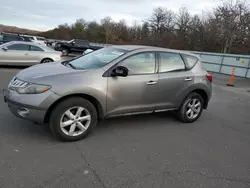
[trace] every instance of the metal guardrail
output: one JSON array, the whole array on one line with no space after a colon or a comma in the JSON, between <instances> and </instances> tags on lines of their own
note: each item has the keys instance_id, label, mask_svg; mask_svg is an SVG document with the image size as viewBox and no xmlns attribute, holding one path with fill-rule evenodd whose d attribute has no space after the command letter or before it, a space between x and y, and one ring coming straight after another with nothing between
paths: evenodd
<instances>
[{"instance_id":1,"label":"metal guardrail","mask_svg":"<svg viewBox=\"0 0 250 188\"><path fill-rule=\"evenodd\" d=\"M205 69L212 72L216 72L230 75L234 67L236 68L235 71L235 75L241 77L250 78L250 56L237 54L231 54L213 53L201 52L193 51L189 51L199 56L201 56L200 57Z\"/></svg>"}]
</instances>

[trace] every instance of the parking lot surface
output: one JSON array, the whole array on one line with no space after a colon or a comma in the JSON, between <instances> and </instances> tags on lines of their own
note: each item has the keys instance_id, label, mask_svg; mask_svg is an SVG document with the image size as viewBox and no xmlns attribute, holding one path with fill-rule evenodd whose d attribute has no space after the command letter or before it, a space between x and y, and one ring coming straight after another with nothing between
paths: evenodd
<instances>
[{"instance_id":1,"label":"parking lot surface","mask_svg":"<svg viewBox=\"0 0 250 188\"><path fill-rule=\"evenodd\" d=\"M0 132L0 188L41 188L46 187L55 188L59 187L72 188L133 188L137 187L144 188L225 188L250 188L250 80L236 79L235 87L225 87L228 76L215 75L213 89L213 96L208 109L204 111L200 119L192 124L183 124L174 118L173 114L168 112L110 119L100 122L92 134L84 140L72 143L62 143L56 140L41 126L19 119L12 115L0 94ZM7 87L9 80L21 69L0 68L0 89Z\"/></svg>"}]
</instances>

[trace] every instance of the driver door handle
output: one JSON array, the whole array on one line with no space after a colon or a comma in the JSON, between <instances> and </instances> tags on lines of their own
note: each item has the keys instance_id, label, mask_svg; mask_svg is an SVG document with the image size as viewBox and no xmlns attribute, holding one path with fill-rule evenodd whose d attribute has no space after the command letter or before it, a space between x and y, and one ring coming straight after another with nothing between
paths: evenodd
<instances>
[{"instance_id":1,"label":"driver door handle","mask_svg":"<svg viewBox=\"0 0 250 188\"><path fill-rule=\"evenodd\" d=\"M28 53L23 54L26 55L28 55Z\"/></svg>"},{"instance_id":2,"label":"driver door handle","mask_svg":"<svg viewBox=\"0 0 250 188\"><path fill-rule=\"evenodd\" d=\"M192 78L191 77L187 77L186 79L185 77L185 81L192 81Z\"/></svg>"},{"instance_id":3,"label":"driver door handle","mask_svg":"<svg viewBox=\"0 0 250 188\"><path fill-rule=\"evenodd\" d=\"M154 85L158 82L154 81L151 81L147 82L147 85Z\"/></svg>"}]
</instances>

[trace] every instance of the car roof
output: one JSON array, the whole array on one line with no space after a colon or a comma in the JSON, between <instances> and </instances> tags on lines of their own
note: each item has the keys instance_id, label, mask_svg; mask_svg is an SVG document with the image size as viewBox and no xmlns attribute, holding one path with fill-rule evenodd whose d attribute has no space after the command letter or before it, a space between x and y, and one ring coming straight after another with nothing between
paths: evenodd
<instances>
[{"instance_id":1,"label":"car roof","mask_svg":"<svg viewBox=\"0 0 250 188\"><path fill-rule=\"evenodd\" d=\"M43 49L43 50L47 51L47 52L51 50L51 52L54 52L54 50L49 48L49 47L42 46L42 45L31 42L19 41L12 41L7 43L1 44L6 46L10 44L24 44L29 45L36 46Z\"/></svg>"},{"instance_id":2,"label":"car roof","mask_svg":"<svg viewBox=\"0 0 250 188\"><path fill-rule=\"evenodd\" d=\"M8 43L5 44L11 44L9 43L14 44L23 44L32 45L40 47L42 45L37 45L36 43L21 41L12 41Z\"/></svg>"},{"instance_id":3,"label":"car roof","mask_svg":"<svg viewBox=\"0 0 250 188\"><path fill-rule=\"evenodd\" d=\"M151 50L156 51L162 51L176 53L187 55L194 56L198 58L200 57L198 56L197 55L186 51L180 50L171 49L159 47L152 46L138 45L114 45L111 47L114 47L122 50L133 51L143 49Z\"/></svg>"}]
</instances>

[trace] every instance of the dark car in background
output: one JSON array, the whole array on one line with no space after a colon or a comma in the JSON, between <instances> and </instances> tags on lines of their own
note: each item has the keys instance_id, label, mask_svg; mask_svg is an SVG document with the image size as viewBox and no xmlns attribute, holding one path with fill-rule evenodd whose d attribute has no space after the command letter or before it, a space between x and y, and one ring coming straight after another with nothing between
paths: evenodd
<instances>
[{"instance_id":1,"label":"dark car in background","mask_svg":"<svg viewBox=\"0 0 250 188\"><path fill-rule=\"evenodd\" d=\"M30 41L29 39L18 34L10 33L1 32L0 35L0 45L4 43L10 42L13 41L21 41L30 42Z\"/></svg>"},{"instance_id":2,"label":"dark car in background","mask_svg":"<svg viewBox=\"0 0 250 188\"><path fill-rule=\"evenodd\" d=\"M62 51L62 54L66 56L70 53L82 53L87 49L89 49L90 45L88 40L73 39L73 40L66 42L57 42L54 48L54 49L58 51Z\"/></svg>"}]
</instances>

